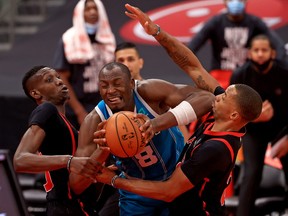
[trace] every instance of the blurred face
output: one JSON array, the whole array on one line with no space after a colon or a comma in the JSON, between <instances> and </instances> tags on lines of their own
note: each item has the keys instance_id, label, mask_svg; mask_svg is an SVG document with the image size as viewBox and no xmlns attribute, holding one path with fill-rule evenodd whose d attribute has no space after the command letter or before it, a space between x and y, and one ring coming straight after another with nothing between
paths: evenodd
<instances>
[{"instance_id":1,"label":"blurred face","mask_svg":"<svg viewBox=\"0 0 288 216\"><path fill-rule=\"evenodd\" d=\"M133 111L134 109L133 91L134 87L134 80L129 80L129 79L123 72L122 73L120 68L115 68L111 70L106 70L104 69L101 73L100 71L99 80L99 89L101 96L105 102L113 112L124 111Z\"/></svg>"},{"instance_id":2,"label":"blurred face","mask_svg":"<svg viewBox=\"0 0 288 216\"><path fill-rule=\"evenodd\" d=\"M275 51L271 48L268 40L264 39L258 39L254 41L253 42L249 51L249 58L253 61L261 65L273 58L275 57Z\"/></svg>"},{"instance_id":3,"label":"blurred face","mask_svg":"<svg viewBox=\"0 0 288 216\"><path fill-rule=\"evenodd\" d=\"M237 108L235 101L235 97L237 93L234 85L230 85L226 90L225 93L216 96L216 98L214 104L212 105L214 114L215 120L220 120L224 121L229 120L231 115L235 112L236 112Z\"/></svg>"},{"instance_id":4,"label":"blurred face","mask_svg":"<svg viewBox=\"0 0 288 216\"><path fill-rule=\"evenodd\" d=\"M94 24L98 22L99 16L97 7L94 1L95 0L88 0L85 5L84 14L84 19L86 23Z\"/></svg>"},{"instance_id":5,"label":"blurred face","mask_svg":"<svg viewBox=\"0 0 288 216\"><path fill-rule=\"evenodd\" d=\"M229 14L233 16L238 16L243 14L245 10L246 2L246 0L224 0L224 3L226 7Z\"/></svg>"},{"instance_id":6,"label":"blurred face","mask_svg":"<svg viewBox=\"0 0 288 216\"><path fill-rule=\"evenodd\" d=\"M116 52L115 55L115 61L118 62L119 62L125 65L129 68L131 75L133 79L139 79L141 78L140 71L142 69L143 65L144 62L142 58L140 58L137 52L134 48L126 48L128 49L123 49Z\"/></svg>"},{"instance_id":7,"label":"blurred face","mask_svg":"<svg viewBox=\"0 0 288 216\"><path fill-rule=\"evenodd\" d=\"M51 102L56 105L60 104L64 104L65 101L69 99L69 93L68 88L64 85L62 80L60 79L60 75L54 70L50 68L47 67L42 69L34 75L31 79L31 86L30 93L34 98L36 94L36 96L41 98L42 101L47 101Z\"/></svg>"}]
</instances>

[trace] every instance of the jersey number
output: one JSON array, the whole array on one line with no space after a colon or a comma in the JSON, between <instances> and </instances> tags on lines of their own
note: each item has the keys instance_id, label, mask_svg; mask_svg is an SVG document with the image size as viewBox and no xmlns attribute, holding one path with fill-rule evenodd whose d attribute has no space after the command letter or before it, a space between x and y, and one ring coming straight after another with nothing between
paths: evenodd
<instances>
[{"instance_id":1,"label":"jersey number","mask_svg":"<svg viewBox=\"0 0 288 216\"><path fill-rule=\"evenodd\" d=\"M134 156L138 161L138 163L139 163L141 167L145 167L150 166L156 163L157 163L158 159L153 153L153 150L150 145L147 145L141 152Z\"/></svg>"}]
</instances>

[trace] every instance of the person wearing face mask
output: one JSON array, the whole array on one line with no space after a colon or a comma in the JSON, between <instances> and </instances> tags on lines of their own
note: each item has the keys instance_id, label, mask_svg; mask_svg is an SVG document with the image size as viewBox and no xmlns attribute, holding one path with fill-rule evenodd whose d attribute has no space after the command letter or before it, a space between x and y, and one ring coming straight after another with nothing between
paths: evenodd
<instances>
[{"instance_id":1,"label":"person wearing face mask","mask_svg":"<svg viewBox=\"0 0 288 216\"><path fill-rule=\"evenodd\" d=\"M211 18L204 24L202 28L191 40L187 45L192 51L197 53L204 44L209 40L210 40L212 48L210 71L217 70L228 71L232 71L245 63L247 54L248 46L253 37L259 34L264 34L269 35L277 51L276 59L281 59L286 57L284 43L280 37L272 30L268 28L264 22L259 17L245 12L247 0L223 0L226 7L226 11Z\"/></svg>"},{"instance_id":2,"label":"person wearing face mask","mask_svg":"<svg viewBox=\"0 0 288 216\"><path fill-rule=\"evenodd\" d=\"M53 61L53 66L60 74L62 79L69 89L71 97L66 108L66 114L71 123L78 129L83 121L88 112L90 112L101 99L98 89L98 73L105 64L114 60L114 52L116 45L115 36L111 30L108 18L103 3L99 0L80 0L75 6L73 14L73 26L64 32L56 49Z\"/></svg>"},{"instance_id":3,"label":"person wearing face mask","mask_svg":"<svg viewBox=\"0 0 288 216\"><path fill-rule=\"evenodd\" d=\"M248 85L256 90L261 96L263 101L262 112L257 120L250 123L246 126L247 131L243 139L244 169L244 176L240 188L239 201L239 205L237 209L237 216L250 216L257 215L254 208L254 204L257 197L257 190L261 180L262 173L267 146L270 141L273 145L284 136L282 132L288 124L288 68L286 62L275 59L276 53L267 35L258 35L252 39L248 54L248 61L242 66L236 69L232 74L230 84L242 83ZM288 182L288 154L280 158L286 178L286 185Z\"/></svg>"}]
</instances>

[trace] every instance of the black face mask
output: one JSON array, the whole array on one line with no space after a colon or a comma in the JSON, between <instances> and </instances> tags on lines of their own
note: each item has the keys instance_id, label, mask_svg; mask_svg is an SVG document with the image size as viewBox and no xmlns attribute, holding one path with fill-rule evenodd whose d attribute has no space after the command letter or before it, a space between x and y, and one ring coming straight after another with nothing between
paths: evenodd
<instances>
[{"instance_id":1,"label":"black face mask","mask_svg":"<svg viewBox=\"0 0 288 216\"><path fill-rule=\"evenodd\" d=\"M260 64L250 59L250 60L252 63L257 69L260 73L264 73L262 72L264 71L268 68L269 64L274 60L270 58L270 59L267 60L267 61L260 65Z\"/></svg>"}]
</instances>

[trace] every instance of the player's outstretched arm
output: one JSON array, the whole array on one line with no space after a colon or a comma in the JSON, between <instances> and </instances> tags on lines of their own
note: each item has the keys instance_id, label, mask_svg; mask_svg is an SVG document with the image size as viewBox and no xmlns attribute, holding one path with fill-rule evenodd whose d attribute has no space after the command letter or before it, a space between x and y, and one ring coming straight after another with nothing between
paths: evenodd
<instances>
[{"instance_id":1,"label":"player's outstretched arm","mask_svg":"<svg viewBox=\"0 0 288 216\"><path fill-rule=\"evenodd\" d=\"M128 16L133 19L138 20L143 27L147 34L152 35L162 46L166 50L168 54L177 65L188 74L199 88L210 91L210 92L214 93L215 88L219 85L218 81L209 74L202 65L197 57L193 53L193 52L182 43L172 36L163 30L149 18L150 17L139 9L139 8L129 5L130 4L125 4L127 11L124 13Z\"/></svg>"}]
</instances>

